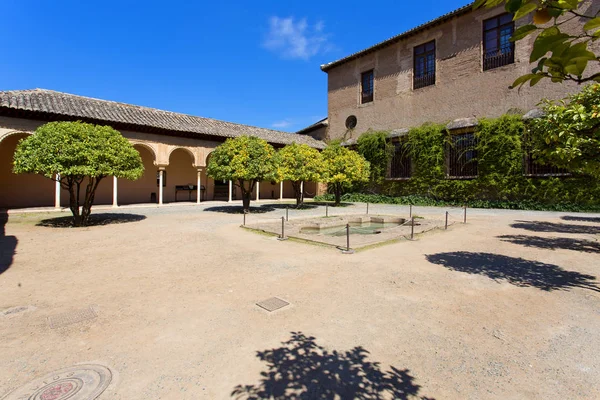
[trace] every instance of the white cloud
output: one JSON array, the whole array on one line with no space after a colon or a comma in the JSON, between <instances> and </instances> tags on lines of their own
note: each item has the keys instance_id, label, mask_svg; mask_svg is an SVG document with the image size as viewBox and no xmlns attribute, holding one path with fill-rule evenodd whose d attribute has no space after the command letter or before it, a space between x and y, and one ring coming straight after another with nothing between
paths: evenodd
<instances>
[{"instance_id":1,"label":"white cloud","mask_svg":"<svg viewBox=\"0 0 600 400\"><path fill-rule=\"evenodd\" d=\"M293 125L293 122L289 120L281 120L283 121L278 121L273 123L272 126L273 128L282 129L287 128Z\"/></svg>"},{"instance_id":2,"label":"white cloud","mask_svg":"<svg viewBox=\"0 0 600 400\"><path fill-rule=\"evenodd\" d=\"M296 21L294 17L283 18L274 16L269 19L269 32L263 44L265 48L281 54L284 58L308 60L313 56L319 53L323 53L330 50L334 47L329 43L327 35L324 32L324 25L323 21L319 21L314 25L310 26L305 18Z\"/></svg>"}]
</instances>

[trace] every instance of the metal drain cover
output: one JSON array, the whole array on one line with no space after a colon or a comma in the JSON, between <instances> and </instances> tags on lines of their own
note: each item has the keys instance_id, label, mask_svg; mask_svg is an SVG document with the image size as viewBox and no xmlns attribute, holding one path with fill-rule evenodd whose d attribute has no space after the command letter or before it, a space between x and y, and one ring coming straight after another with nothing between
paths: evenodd
<instances>
[{"instance_id":1,"label":"metal drain cover","mask_svg":"<svg viewBox=\"0 0 600 400\"><path fill-rule=\"evenodd\" d=\"M3 399L6 400L93 400L98 398L106 389L109 385L112 379L112 373L108 368L101 365L93 364L87 364L83 365L78 365L52 372L29 383L17 389Z\"/></svg>"},{"instance_id":2,"label":"metal drain cover","mask_svg":"<svg viewBox=\"0 0 600 400\"><path fill-rule=\"evenodd\" d=\"M48 323L52 329L53 329L89 320L95 319L97 316L96 312L90 307L83 309L48 317Z\"/></svg>"},{"instance_id":3,"label":"metal drain cover","mask_svg":"<svg viewBox=\"0 0 600 400\"><path fill-rule=\"evenodd\" d=\"M276 297L273 297L266 300L256 303L258 306L270 312L277 310L286 306L290 304L289 303L283 300Z\"/></svg>"}]
</instances>

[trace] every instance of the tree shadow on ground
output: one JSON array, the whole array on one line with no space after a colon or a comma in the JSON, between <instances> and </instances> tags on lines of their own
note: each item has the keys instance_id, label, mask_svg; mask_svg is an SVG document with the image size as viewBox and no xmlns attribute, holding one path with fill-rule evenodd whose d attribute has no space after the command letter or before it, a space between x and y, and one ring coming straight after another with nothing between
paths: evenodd
<instances>
[{"instance_id":1,"label":"tree shadow on ground","mask_svg":"<svg viewBox=\"0 0 600 400\"><path fill-rule=\"evenodd\" d=\"M344 352L330 351L316 344L316 339L299 332L291 332L291 339L285 342L279 348L257 352L257 357L268 364L261 376L260 383L255 385L237 385L231 394L234 398L251 400L266 399L280 400L295 399L307 400L314 399L353 399L374 400L391 398L398 399L416 398L421 387L415 383L408 369L399 370L393 367L388 371L383 370L378 362L367 361L369 352L360 346Z\"/></svg>"},{"instance_id":2,"label":"tree shadow on ground","mask_svg":"<svg viewBox=\"0 0 600 400\"><path fill-rule=\"evenodd\" d=\"M460 252L450 252L431 255L426 255L427 260L434 264L441 265L451 270L471 274L477 274L484 275L496 281L504 280L513 285L521 287L534 287L544 291L565 290L577 287L600 292L600 290L595 281L596 277L579 273L574 271L567 271L556 265L496 254L488 253Z\"/></svg>"},{"instance_id":3,"label":"tree shadow on ground","mask_svg":"<svg viewBox=\"0 0 600 400\"><path fill-rule=\"evenodd\" d=\"M550 238L534 236L518 235L505 235L497 237L503 241L521 245L528 247L534 247L551 250L562 249L592 253L600 253L600 242L582 239L572 238Z\"/></svg>"},{"instance_id":4,"label":"tree shadow on ground","mask_svg":"<svg viewBox=\"0 0 600 400\"><path fill-rule=\"evenodd\" d=\"M240 214L240 215L244 213L243 206L239 205L232 205L230 206L219 206L209 207L203 210L205 211L232 214ZM270 212L276 210L269 206L250 206L249 210L249 214L261 214Z\"/></svg>"},{"instance_id":5,"label":"tree shadow on ground","mask_svg":"<svg viewBox=\"0 0 600 400\"><path fill-rule=\"evenodd\" d=\"M90 215L87 226L98 226L119 224L142 221L147 217L143 215L124 213L103 213L101 214L94 214ZM57 228L68 228L73 227L73 219L70 215L69 217L61 217L45 219L35 225L39 226Z\"/></svg>"},{"instance_id":6,"label":"tree shadow on ground","mask_svg":"<svg viewBox=\"0 0 600 400\"><path fill-rule=\"evenodd\" d=\"M275 209L284 209L288 208L291 210L295 210L299 211L304 210L309 210L318 208L318 206L313 203L305 203L303 204L299 207L297 207L295 203L291 204L290 203L286 204L276 203L268 203L263 205L264 206L269 207Z\"/></svg>"},{"instance_id":7,"label":"tree shadow on ground","mask_svg":"<svg viewBox=\"0 0 600 400\"><path fill-rule=\"evenodd\" d=\"M13 262L14 255L16 252L16 248L18 243L18 239L14 236L6 236L5 231L5 226L8 221L8 214L3 212L4 213L0 213L0 274L4 273L5 271L9 269Z\"/></svg>"},{"instance_id":8,"label":"tree shadow on ground","mask_svg":"<svg viewBox=\"0 0 600 400\"><path fill-rule=\"evenodd\" d=\"M517 221L516 223L509 225L513 228L522 229L538 232L553 232L560 233L583 234L600 234L600 227L581 225L574 225L541 221Z\"/></svg>"},{"instance_id":9,"label":"tree shadow on ground","mask_svg":"<svg viewBox=\"0 0 600 400\"><path fill-rule=\"evenodd\" d=\"M569 221L584 222L591 222L600 223L600 217L593 217L573 216L564 216L560 218L563 220Z\"/></svg>"}]
</instances>

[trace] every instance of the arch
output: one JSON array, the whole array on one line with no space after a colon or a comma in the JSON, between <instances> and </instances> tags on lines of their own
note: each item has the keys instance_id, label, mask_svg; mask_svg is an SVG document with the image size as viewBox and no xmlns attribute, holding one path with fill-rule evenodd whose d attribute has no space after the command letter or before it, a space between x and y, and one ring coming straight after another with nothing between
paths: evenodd
<instances>
[{"instance_id":1,"label":"arch","mask_svg":"<svg viewBox=\"0 0 600 400\"><path fill-rule=\"evenodd\" d=\"M172 147L169 151L167 158L167 161L168 159L170 164L170 162L171 154L176 151L179 150L183 150L189 154L192 159L192 165L194 166L198 165L197 160L196 154L190 149L186 147Z\"/></svg>"},{"instance_id":2,"label":"arch","mask_svg":"<svg viewBox=\"0 0 600 400\"><path fill-rule=\"evenodd\" d=\"M157 152L155 148L154 150L154 147L146 143L142 142L134 141L130 141L130 142L133 146L134 147L138 146L150 151L154 159L154 163L156 166L157 158Z\"/></svg>"},{"instance_id":3,"label":"arch","mask_svg":"<svg viewBox=\"0 0 600 400\"><path fill-rule=\"evenodd\" d=\"M54 206L55 193L55 183L51 180L39 174L15 174L13 171L13 161L14 153L18 144L22 137L27 137L31 136L31 132L21 131L8 131L0 134L0 188L0 208L50 207Z\"/></svg>"},{"instance_id":4,"label":"arch","mask_svg":"<svg viewBox=\"0 0 600 400\"><path fill-rule=\"evenodd\" d=\"M29 136L33 134L32 132L22 131L10 131L0 134L0 142L1 142L11 136L18 135L27 135Z\"/></svg>"}]
</instances>

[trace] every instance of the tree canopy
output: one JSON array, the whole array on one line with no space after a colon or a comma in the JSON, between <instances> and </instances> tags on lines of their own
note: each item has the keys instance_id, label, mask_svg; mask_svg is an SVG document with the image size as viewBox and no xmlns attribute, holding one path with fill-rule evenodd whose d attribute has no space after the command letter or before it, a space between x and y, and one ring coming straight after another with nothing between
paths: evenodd
<instances>
[{"instance_id":1,"label":"tree canopy","mask_svg":"<svg viewBox=\"0 0 600 400\"><path fill-rule=\"evenodd\" d=\"M323 174L323 180L331 185L335 194L335 202L338 206L341 201L341 196L343 188L348 186L355 182L368 182L370 174L370 164L359 154L336 143L331 143L322 153L325 170Z\"/></svg>"},{"instance_id":2,"label":"tree canopy","mask_svg":"<svg viewBox=\"0 0 600 400\"><path fill-rule=\"evenodd\" d=\"M506 11L514 14L515 21L533 14L532 23L526 24L516 29L510 41L519 41L532 34L537 33L529 59L530 63L537 63L531 73L520 77L513 83L513 87L521 86L528 82L532 87L542 79L549 78L553 82L573 81L579 83L595 81L600 83L600 74L598 70L600 59L589 46L600 38L600 17L598 12L594 13L592 5L596 1L576 0L477 0L474 5L475 9L483 6L492 7L504 4ZM583 21L579 32L570 32L565 29L565 24L574 19ZM589 69L590 64L595 67Z\"/></svg>"},{"instance_id":3,"label":"tree canopy","mask_svg":"<svg viewBox=\"0 0 600 400\"><path fill-rule=\"evenodd\" d=\"M242 193L244 210L249 211L250 197L257 181L280 181L277 165L278 160L274 148L264 140L251 136L241 136L234 138L230 138L216 148L211 154L206 173L215 180L230 180L240 187Z\"/></svg>"},{"instance_id":4,"label":"tree canopy","mask_svg":"<svg viewBox=\"0 0 600 400\"><path fill-rule=\"evenodd\" d=\"M300 144L292 143L278 151L279 164L278 166L281 179L291 181L293 186L298 207L303 203L303 195L301 191L301 182L316 182L320 181L324 169L322 157L319 151L305 144Z\"/></svg>"},{"instance_id":5,"label":"tree canopy","mask_svg":"<svg viewBox=\"0 0 600 400\"><path fill-rule=\"evenodd\" d=\"M544 100L542 108L546 116L532 120L529 129L529 138L532 142L534 155L538 160L564 168L576 173L584 173L600 179L600 84L586 86L580 93L573 94L561 101L554 101Z\"/></svg>"},{"instance_id":6,"label":"tree canopy","mask_svg":"<svg viewBox=\"0 0 600 400\"><path fill-rule=\"evenodd\" d=\"M83 226L87 224L97 187L102 179L109 176L134 180L142 176L144 169L140 155L127 140L116 130L108 126L103 126L80 122L51 122L37 128L34 134L21 141L17 146L14 156L14 173L34 173L43 175L51 179L59 179L61 186L70 192L70 208L73 213L75 226ZM85 195L80 215L80 187L87 180Z\"/></svg>"}]
</instances>

